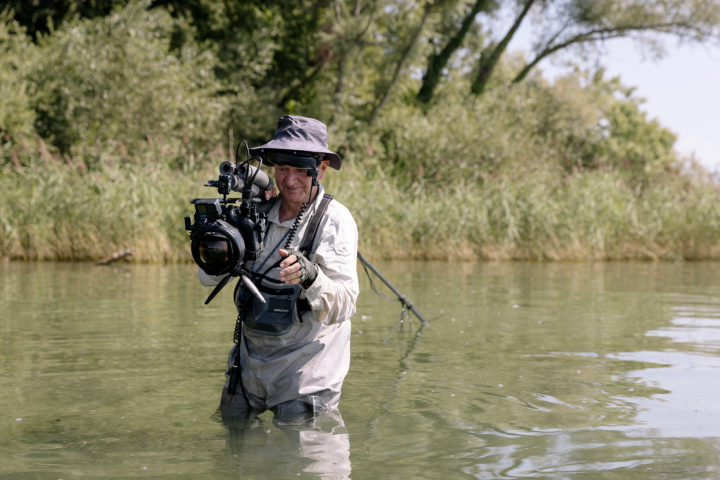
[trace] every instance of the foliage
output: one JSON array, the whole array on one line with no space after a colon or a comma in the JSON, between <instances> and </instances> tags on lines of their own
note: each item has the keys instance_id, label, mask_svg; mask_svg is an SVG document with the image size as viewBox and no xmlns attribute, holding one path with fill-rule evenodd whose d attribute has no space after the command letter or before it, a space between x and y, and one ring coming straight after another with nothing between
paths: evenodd
<instances>
[{"instance_id":1,"label":"foliage","mask_svg":"<svg viewBox=\"0 0 720 480\"><path fill-rule=\"evenodd\" d=\"M125 160L126 153L120 149L104 152L95 170L89 170L80 162L62 162L58 157L39 151L28 151L22 160L22 167L6 166L0 174L0 187L3 191L0 206L0 249L7 257L40 260L97 260L105 258L122 249L132 248L135 261L171 261L186 260L189 251L182 222L183 216L190 213L189 199L204 194L200 178L212 178L221 159L215 158L190 173L183 173L172 166L173 151L171 145L158 145L156 149L147 145L131 163Z\"/></svg>"},{"instance_id":2,"label":"foliage","mask_svg":"<svg viewBox=\"0 0 720 480\"><path fill-rule=\"evenodd\" d=\"M233 124L244 123L244 137L259 141L268 134L268 119L274 119L286 112L293 112L297 106L310 104L323 89L316 77L326 66L331 57L330 46L321 40L324 31L329 29L331 13L327 2L315 2L307 0L286 0L231 2L217 2L210 0L195 2L155 0L152 5L169 7L175 16L186 19L197 31L197 35L184 37L178 45L200 41L213 51L218 60L215 66L215 72L233 106L231 117Z\"/></svg>"},{"instance_id":3,"label":"foliage","mask_svg":"<svg viewBox=\"0 0 720 480\"><path fill-rule=\"evenodd\" d=\"M30 85L27 81L28 72L36 58L36 51L22 29L17 22L13 21L8 10L0 12L0 137L4 141L8 141L19 136L28 136L34 133L35 112L32 107Z\"/></svg>"},{"instance_id":4,"label":"foliage","mask_svg":"<svg viewBox=\"0 0 720 480\"><path fill-rule=\"evenodd\" d=\"M514 82L522 81L543 59L560 51L569 50L580 55L596 52L606 41L616 38L633 38L640 46L653 50L658 56L663 54L662 40L671 37L686 41L710 41L720 39L720 3L714 1L696 0L605 0L589 2L585 0L559 0L550 2L540 2L542 21L533 25L534 45L531 58L515 77Z\"/></svg>"},{"instance_id":5,"label":"foliage","mask_svg":"<svg viewBox=\"0 0 720 480\"><path fill-rule=\"evenodd\" d=\"M676 136L653 120L648 120L646 115L641 109L642 101L633 95L633 89L625 87L618 78L604 79L604 71L600 69L592 75L573 75L558 79L551 87L537 91L537 121L534 134L550 139L558 147L558 156L566 169L612 169L622 173L631 186L645 185L649 177L661 171L671 171L679 166L673 148Z\"/></svg>"},{"instance_id":6,"label":"foliage","mask_svg":"<svg viewBox=\"0 0 720 480\"><path fill-rule=\"evenodd\" d=\"M121 143L133 155L138 144L160 137L199 146L212 144L220 140L225 129L227 105L216 93L220 86L212 72L214 61L211 55L196 48L185 48L175 54L169 52L170 31L177 25L166 12L159 10L148 11L143 3L133 2L130 6L97 20L75 19L65 24L52 36L43 38L39 45L41 58L32 74L36 89L35 106L38 112L37 133L49 140L62 152L93 158L111 142Z\"/></svg>"},{"instance_id":7,"label":"foliage","mask_svg":"<svg viewBox=\"0 0 720 480\"><path fill-rule=\"evenodd\" d=\"M489 20L500 2L449 0L427 2L337 0L332 2L276 1L214 2L212 1L92 2L90 11L81 8L52 17L57 24L33 40L7 12L0 23L0 249L11 258L96 260L122 248L135 248L135 261L189 260L182 218L190 212L188 199L209 194L201 186L214 175L219 161L232 157L233 146L242 138L256 146L272 133L279 114L312 115L329 123L330 147L342 154L344 169L330 173L325 186L354 212L362 235L362 251L397 258L532 260L720 258L720 213L716 201L718 181L702 171L691 171L673 150L675 135L642 112L642 101L618 79L606 78L602 69L580 72L549 82L534 70L521 82L512 82L528 62L522 55L504 53L494 58L482 95L470 95L479 59L506 31L492 28ZM439 80L427 102L417 102L428 60L442 53ZM552 6L587 4L583 22L606 22L617 13L593 10L588 2L538 2L542 11L560 15ZM460 42L466 48L444 52L445 42L463 28ZM463 23L474 5L485 22Z\"/></svg>"}]
</instances>

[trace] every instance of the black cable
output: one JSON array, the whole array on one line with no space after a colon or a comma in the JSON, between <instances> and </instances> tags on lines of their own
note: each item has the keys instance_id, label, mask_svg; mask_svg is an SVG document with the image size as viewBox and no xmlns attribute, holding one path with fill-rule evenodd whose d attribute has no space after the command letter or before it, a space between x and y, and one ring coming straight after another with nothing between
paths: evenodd
<instances>
[{"instance_id":1,"label":"black cable","mask_svg":"<svg viewBox=\"0 0 720 480\"><path fill-rule=\"evenodd\" d=\"M299 229L299 226L302 220L304 213L308 206L308 202L303 202L303 203L299 211L289 232L285 243L283 248L286 250L290 248L290 245L295 235ZM312 188L311 191L312 194Z\"/></svg>"},{"instance_id":2,"label":"black cable","mask_svg":"<svg viewBox=\"0 0 720 480\"><path fill-rule=\"evenodd\" d=\"M245 185L252 185L262 166L264 162L262 156L258 156L252 157L257 159L258 163L257 167L251 179L247 179L250 173L250 163L252 159L251 156L249 146L246 140L244 140L236 145L235 159L237 160L239 153L239 149L241 144L245 145L247 156L246 155L247 160L239 163L241 165L246 164L246 172L244 182Z\"/></svg>"}]
</instances>

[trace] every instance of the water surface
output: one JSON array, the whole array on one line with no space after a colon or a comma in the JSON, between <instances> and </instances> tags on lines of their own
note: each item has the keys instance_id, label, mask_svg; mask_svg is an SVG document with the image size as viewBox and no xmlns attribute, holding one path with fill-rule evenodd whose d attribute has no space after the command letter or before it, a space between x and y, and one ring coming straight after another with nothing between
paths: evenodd
<instances>
[{"instance_id":1,"label":"water surface","mask_svg":"<svg viewBox=\"0 0 720 480\"><path fill-rule=\"evenodd\" d=\"M362 291L353 325L352 360L339 411L308 425L276 425L268 413L247 425L225 426L215 415L236 314L228 287L208 306L202 305L210 290L199 286L192 265L174 266L10 263L0 265L0 479L182 478L376 478L697 479L720 478L720 408L717 403L720 368L720 263L657 264L645 263L571 264L530 264L378 263L380 269L431 322L427 329L408 316L399 326L400 305L374 295L361 269Z\"/></svg>"}]
</instances>

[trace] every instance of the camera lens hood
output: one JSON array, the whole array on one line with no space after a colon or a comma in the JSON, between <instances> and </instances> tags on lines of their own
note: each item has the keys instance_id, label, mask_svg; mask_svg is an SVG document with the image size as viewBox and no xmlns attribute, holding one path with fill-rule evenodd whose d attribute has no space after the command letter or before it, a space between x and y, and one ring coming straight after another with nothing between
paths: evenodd
<instances>
[{"instance_id":1,"label":"camera lens hood","mask_svg":"<svg viewBox=\"0 0 720 480\"><path fill-rule=\"evenodd\" d=\"M193 258L200 268L210 275L225 275L233 271L243 260L245 253L245 243L238 229L224 220L218 220L210 225L204 225L193 233L191 245L191 251Z\"/></svg>"}]
</instances>

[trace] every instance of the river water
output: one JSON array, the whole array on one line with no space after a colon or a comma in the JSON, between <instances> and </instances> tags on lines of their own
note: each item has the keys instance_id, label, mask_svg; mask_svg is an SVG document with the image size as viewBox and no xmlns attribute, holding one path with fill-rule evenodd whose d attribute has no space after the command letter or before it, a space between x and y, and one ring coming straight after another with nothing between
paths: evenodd
<instances>
[{"instance_id":1,"label":"river water","mask_svg":"<svg viewBox=\"0 0 720 480\"><path fill-rule=\"evenodd\" d=\"M352 360L339 410L305 425L277 425L267 413L246 426L226 426L215 415L235 318L229 286L208 306L202 305L210 290L199 286L192 265L154 266L6 262L0 265L0 479L67 479L131 478L214 479L341 478L368 479L720 479L720 263L485 264L377 263L378 267L430 322L426 329L412 316L400 321L401 305L376 296L360 267L362 291L353 323Z\"/></svg>"}]
</instances>

